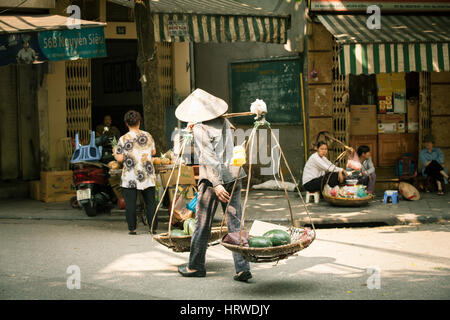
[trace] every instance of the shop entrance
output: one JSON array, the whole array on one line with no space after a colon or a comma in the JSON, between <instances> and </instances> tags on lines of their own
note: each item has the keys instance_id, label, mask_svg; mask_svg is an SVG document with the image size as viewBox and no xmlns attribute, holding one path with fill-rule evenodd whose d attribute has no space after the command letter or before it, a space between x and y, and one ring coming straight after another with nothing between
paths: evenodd
<instances>
[{"instance_id":1,"label":"shop entrance","mask_svg":"<svg viewBox=\"0 0 450 320\"><path fill-rule=\"evenodd\" d=\"M350 144L357 149L361 145L368 145L371 150L373 164L384 172L393 174L393 169L401 157L406 154L410 154L417 162L419 146L419 104L420 88L419 73L415 72L401 73L362 75L349 75L350 130Z\"/></svg>"}]
</instances>

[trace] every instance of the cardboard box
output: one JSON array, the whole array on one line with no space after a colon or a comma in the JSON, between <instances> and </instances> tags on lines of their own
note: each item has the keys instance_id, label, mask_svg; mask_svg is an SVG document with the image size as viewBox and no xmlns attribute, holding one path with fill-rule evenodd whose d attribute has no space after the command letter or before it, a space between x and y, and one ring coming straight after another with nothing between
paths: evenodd
<instances>
[{"instance_id":1,"label":"cardboard box","mask_svg":"<svg viewBox=\"0 0 450 320\"><path fill-rule=\"evenodd\" d=\"M177 198L181 193L183 196L183 200L184 198L186 203L187 203L195 197L195 191L194 186L190 185L183 185L178 187ZM172 203L175 192L175 187L169 187L167 191L169 195L170 203L171 205Z\"/></svg>"},{"instance_id":2,"label":"cardboard box","mask_svg":"<svg viewBox=\"0 0 450 320\"><path fill-rule=\"evenodd\" d=\"M378 133L401 133L405 132L405 114L379 114L377 115L378 123Z\"/></svg>"},{"instance_id":3,"label":"cardboard box","mask_svg":"<svg viewBox=\"0 0 450 320\"><path fill-rule=\"evenodd\" d=\"M49 172L41 172L41 179L40 190L41 200L45 202L58 202L70 200L74 196L76 196L76 191L75 187L73 183L73 171L51 171Z\"/></svg>"},{"instance_id":4,"label":"cardboard box","mask_svg":"<svg viewBox=\"0 0 450 320\"><path fill-rule=\"evenodd\" d=\"M196 185L195 181L194 172L192 166L188 166L182 165L181 167L181 171L180 176L179 185ZM163 187L165 188L168 182L169 181L169 186L175 186L177 181L178 172L178 168L176 169L175 169L170 180L170 182L169 179L171 171L172 170L169 170L160 174Z\"/></svg>"},{"instance_id":5,"label":"cardboard box","mask_svg":"<svg viewBox=\"0 0 450 320\"><path fill-rule=\"evenodd\" d=\"M370 135L377 134L378 131L377 126L377 109L375 105L351 105L350 108L350 135Z\"/></svg>"},{"instance_id":6,"label":"cardboard box","mask_svg":"<svg viewBox=\"0 0 450 320\"><path fill-rule=\"evenodd\" d=\"M394 113L398 114L402 114L406 113L406 92L402 91L397 91L399 92L393 92L393 109Z\"/></svg>"},{"instance_id":7,"label":"cardboard box","mask_svg":"<svg viewBox=\"0 0 450 320\"><path fill-rule=\"evenodd\" d=\"M31 181L29 182L30 190L30 198L34 200L39 200L41 199L40 190L40 184L41 184L40 180L34 180L36 181Z\"/></svg>"}]
</instances>

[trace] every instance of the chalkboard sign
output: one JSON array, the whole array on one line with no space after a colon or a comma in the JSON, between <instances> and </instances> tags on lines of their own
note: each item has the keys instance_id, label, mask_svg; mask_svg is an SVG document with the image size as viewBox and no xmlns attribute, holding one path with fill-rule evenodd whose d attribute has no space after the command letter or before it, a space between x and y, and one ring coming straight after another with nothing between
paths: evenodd
<instances>
[{"instance_id":1,"label":"chalkboard sign","mask_svg":"<svg viewBox=\"0 0 450 320\"><path fill-rule=\"evenodd\" d=\"M230 63L230 92L231 96L232 112L245 112L250 111L250 105L257 99L262 99L266 103L268 111L266 118L270 123L301 123L302 119L301 102L301 88L300 83L301 63L299 58L290 58L288 59L266 60L256 61L234 62ZM254 117L239 117L233 118L233 122L237 124L250 124L254 122Z\"/></svg>"}]
</instances>

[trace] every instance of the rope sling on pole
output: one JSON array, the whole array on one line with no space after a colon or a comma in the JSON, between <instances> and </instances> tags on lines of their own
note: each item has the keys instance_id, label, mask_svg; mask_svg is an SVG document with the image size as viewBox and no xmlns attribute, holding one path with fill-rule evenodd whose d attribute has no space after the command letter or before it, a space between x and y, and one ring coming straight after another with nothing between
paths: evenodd
<instances>
[{"instance_id":1,"label":"rope sling on pole","mask_svg":"<svg viewBox=\"0 0 450 320\"><path fill-rule=\"evenodd\" d=\"M239 253L248 261L253 262L270 262L277 261L284 259L309 246L315 238L316 234L315 227L309 212L290 168L281 147L268 122L263 117L260 121L256 121L246 146L246 151L250 144L249 166L249 170L246 193L244 201L243 209L239 234L239 245L230 244L221 241L222 245L231 251ZM292 225L289 229L292 243L285 245L273 247L257 248L247 247L243 246L242 237L242 233L245 220L245 216L252 173L252 158L253 144L256 132L261 126L266 126L270 131L272 136L277 144L285 165L289 172L296 186L296 188L310 221L313 230L306 228L298 228L294 226L294 220L291 206L285 183L284 176L281 170L281 164L279 169L285 194L286 199L288 203ZM237 179L233 186L232 193L233 195ZM231 199L230 197L227 208ZM224 223L224 217L222 224Z\"/></svg>"},{"instance_id":2,"label":"rope sling on pole","mask_svg":"<svg viewBox=\"0 0 450 320\"><path fill-rule=\"evenodd\" d=\"M181 164L182 156L187 145L191 143L193 139L192 131L190 130L185 132L183 136L182 144L176 158L175 163L171 171L166 185L160 200L155 210L151 226L151 233L153 233L154 222L157 216L158 211L163 201L165 195L169 187L175 169L178 168L175 191L173 197L170 213L168 230L168 234L163 234L153 235L153 239L154 239L163 245L170 248L176 252L189 252L190 250L191 235L179 236L171 236L171 229L174 211L178 190L181 173ZM217 241L221 236L222 230L219 228L212 228L210 242Z\"/></svg>"}]
</instances>

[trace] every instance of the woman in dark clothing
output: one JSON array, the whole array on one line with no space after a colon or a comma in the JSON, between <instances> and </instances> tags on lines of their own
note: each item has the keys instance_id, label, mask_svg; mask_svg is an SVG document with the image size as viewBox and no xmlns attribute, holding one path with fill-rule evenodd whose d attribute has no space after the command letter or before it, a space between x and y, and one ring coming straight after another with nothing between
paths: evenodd
<instances>
[{"instance_id":1,"label":"woman in dark clothing","mask_svg":"<svg viewBox=\"0 0 450 320\"><path fill-rule=\"evenodd\" d=\"M120 137L119 141L113 152L116 160L124 163L122 171L121 184L126 210L126 218L129 230L129 234L136 235L136 202L138 189L142 194L144 199L146 216L150 227L152 221L155 209L155 182L156 178L151 156L156 154L154 141L150 133L140 130L141 117L139 112L131 110L125 114L124 121L129 129L128 133ZM155 220L154 229L157 229L157 220Z\"/></svg>"}]
</instances>

